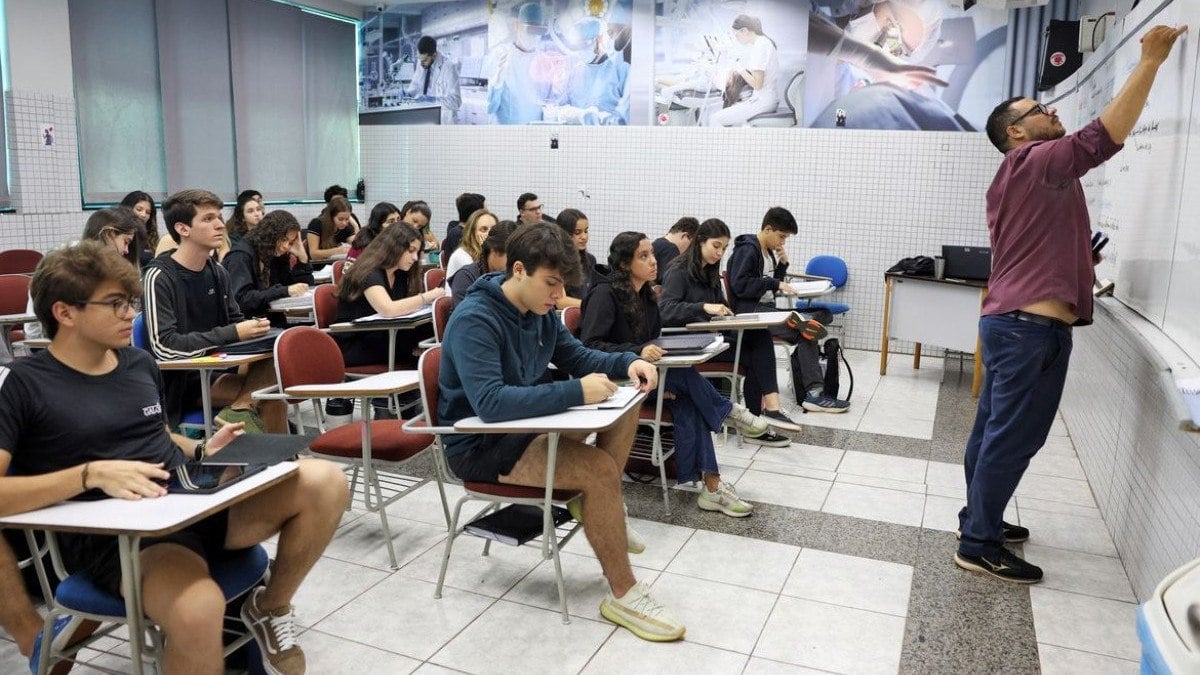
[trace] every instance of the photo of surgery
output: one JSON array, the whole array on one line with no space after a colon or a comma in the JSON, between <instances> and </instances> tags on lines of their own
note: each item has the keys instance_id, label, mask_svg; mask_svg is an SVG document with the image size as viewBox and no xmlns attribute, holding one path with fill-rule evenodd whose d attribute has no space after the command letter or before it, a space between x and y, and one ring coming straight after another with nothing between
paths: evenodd
<instances>
[{"instance_id":1,"label":"photo of surgery","mask_svg":"<svg viewBox=\"0 0 1200 675\"><path fill-rule=\"evenodd\" d=\"M655 47L655 123L661 126L802 126L805 57L808 10L804 3L784 0L752 0L740 3L722 3L711 0L657 0Z\"/></svg>"},{"instance_id":2,"label":"photo of surgery","mask_svg":"<svg viewBox=\"0 0 1200 675\"><path fill-rule=\"evenodd\" d=\"M808 55L805 72L803 121L807 127L903 130L981 130L993 103L1002 94L1005 38L1007 33L1006 11L976 7L966 11L949 9L945 0L812 0L807 32Z\"/></svg>"}]
</instances>

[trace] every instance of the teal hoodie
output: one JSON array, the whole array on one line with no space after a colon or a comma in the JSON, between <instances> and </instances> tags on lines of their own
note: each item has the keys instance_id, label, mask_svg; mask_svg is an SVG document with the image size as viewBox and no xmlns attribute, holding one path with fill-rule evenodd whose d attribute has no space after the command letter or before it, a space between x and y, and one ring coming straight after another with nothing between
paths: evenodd
<instances>
[{"instance_id":1,"label":"teal hoodie","mask_svg":"<svg viewBox=\"0 0 1200 675\"><path fill-rule=\"evenodd\" d=\"M559 413L572 406L584 404L580 380L549 381L546 368L552 361L556 368L577 378L599 371L613 378L626 378L629 365L639 357L631 353L607 353L587 348L568 332L555 311L540 316L532 312L521 314L502 292L505 273L497 272L483 276L470 287L465 298L454 310L445 332L440 368L438 413L440 424L449 426L462 419L477 415L486 422L497 422ZM483 435L451 435L446 437L446 455L451 456L482 447Z\"/></svg>"}]
</instances>

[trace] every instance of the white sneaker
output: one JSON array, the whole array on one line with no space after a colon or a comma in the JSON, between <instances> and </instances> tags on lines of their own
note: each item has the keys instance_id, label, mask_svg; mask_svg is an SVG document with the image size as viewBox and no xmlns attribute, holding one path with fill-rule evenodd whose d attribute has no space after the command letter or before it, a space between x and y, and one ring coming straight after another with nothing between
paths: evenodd
<instances>
[{"instance_id":1,"label":"white sneaker","mask_svg":"<svg viewBox=\"0 0 1200 675\"><path fill-rule=\"evenodd\" d=\"M610 592L600 605L600 612L608 620L627 629L640 638L650 641L674 641L682 638L686 630L681 621L670 611L652 598L643 582L638 582L621 598L615 598Z\"/></svg>"},{"instance_id":2,"label":"white sneaker","mask_svg":"<svg viewBox=\"0 0 1200 675\"><path fill-rule=\"evenodd\" d=\"M633 554L641 554L646 548L646 543L643 537L637 531L633 529L628 516L628 509L625 505L625 526L627 538L627 552Z\"/></svg>"},{"instance_id":3,"label":"white sneaker","mask_svg":"<svg viewBox=\"0 0 1200 675\"><path fill-rule=\"evenodd\" d=\"M765 418L755 415L744 406L734 402L731 412L724 420L725 424L734 426L745 438L756 438L766 433L769 429L769 423Z\"/></svg>"},{"instance_id":4,"label":"white sneaker","mask_svg":"<svg viewBox=\"0 0 1200 675\"><path fill-rule=\"evenodd\" d=\"M732 485L724 481L720 481L716 491L711 493L705 485L698 495L697 503L699 508L706 511L719 511L731 517L740 518L752 515L753 511L752 505L740 499Z\"/></svg>"}]
</instances>

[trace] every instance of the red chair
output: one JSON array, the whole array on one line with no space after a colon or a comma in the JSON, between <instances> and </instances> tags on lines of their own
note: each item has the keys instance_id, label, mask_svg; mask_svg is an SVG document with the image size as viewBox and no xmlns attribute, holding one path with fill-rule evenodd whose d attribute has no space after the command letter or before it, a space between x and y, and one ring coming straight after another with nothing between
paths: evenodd
<instances>
[{"instance_id":1,"label":"red chair","mask_svg":"<svg viewBox=\"0 0 1200 675\"><path fill-rule=\"evenodd\" d=\"M34 250L22 249L13 249L0 252L0 275L17 274L32 274L43 257L42 253Z\"/></svg>"},{"instance_id":2,"label":"red chair","mask_svg":"<svg viewBox=\"0 0 1200 675\"><path fill-rule=\"evenodd\" d=\"M435 299L433 306L433 315L434 337L435 341L440 344L444 338L445 333L453 306L453 298L446 296Z\"/></svg>"},{"instance_id":3,"label":"red chair","mask_svg":"<svg viewBox=\"0 0 1200 675\"><path fill-rule=\"evenodd\" d=\"M559 551L579 530L581 524L572 520L556 529L547 509L554 505L562 505L581 496L582 492L571 490L554 490L552 484L541 487L528 487L509 484L459 480L450 470L445 459L441 436L453 432L453 427L441 427L438 416L440 361L442 348L437 346L423 353L420 358L418 369L424 414L418 419L405 424L405 430L417 432L431 432L439 438L435 457L439 480L462 485L466 493L457 502L449 519L447 540L434 597L440 598L453 545L456 538L463 534L465 526L482 516L507 504L521 504L539 507L543 511L542 554L544 559L553 559L562 615L564 624L570 623L560 562ZM486 507L460 525L460 516L463 505L469 501L481 501L489 503ZM485 539L482 555L489 554L491 539Z\"/></svg>"},{"instance_id":4,"label":"red chair","mask_svg":"<svg viewBox=\"0 0 1200 675\"><path fill-rule=\"evenodd\" d=\"M580 335L581 325L581 307L569 307L563 310L561 318L564 325L571 334L578 339Z\"/></svg>"},{"instance_id":5,"label":"red chair","mask_svg":"<svg viewBox=\"0 0 1200 675\"><path fill-rule=\"evenodd\" d=\"M0 276L0 314L25 314L27 309L29 297L30 276L23 274L5 274ZM15 325L4 337L5 344L10 345L15 341L23 340L25 336L22 325ZM0 329L5 329L1 325Z\"/></svg>"},{"instance_id":6,"label":"red chair","mask_svg":"<svg viewBox=\"0 0 1200 675\"><path fill-rule=\"evenodd\" d=\"M419 455L434 444L435 437L427 433L412 433L404 430L398 420L373 420L369 419L372 397L386 395L378 391L354 390L352 383L345 383L346 373L340 349L327 333L311 326L299 326L284 331L277 339L274 352L277 374L283 395L301 399L337 396L339 387L347 390L341 394L359 396L366 420L349 423L324 432L309 445L313 453L345 460L352 468L351 491L355 491L360 468L363 475L362 503L366 510L379 513L392 568L396 570L397 564L385 507L429 481L405 477L386 481L396 492L385 499L377 467L380 463L391 465L402 463ZM330 385L332 389L319 394L295 390L301 385Z\"/></svg>"},{"instance_id":7,"label":"red chair","mask_svg":"<svg viewBox=\"0 0 1200 675\"><path fill-rule=\"evenodd\" d=\"M433 267L426 270L424 274L424 290L428 291L441 286L446 282L446 270L440 267Z\"/></svg>"},{"instance_id":8,"label":"red chair","mask_svg":"<svg viewBox=\"0 0 1200 675\"><path fill-rule=\"evenodd\" d=\"M332 277L334 286L339 285L342 278L349 263L344 260L340 260L333 263L332 268Z\"/></svg>"}]
</instances>

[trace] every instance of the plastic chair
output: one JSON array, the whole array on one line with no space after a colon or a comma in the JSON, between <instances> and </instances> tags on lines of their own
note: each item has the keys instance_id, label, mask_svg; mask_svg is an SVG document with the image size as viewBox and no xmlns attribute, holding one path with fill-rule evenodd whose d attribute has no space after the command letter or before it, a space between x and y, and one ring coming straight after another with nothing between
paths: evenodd
<instances>
[{"instance_id":1,"label":"plastic chair","mask_svg":"<svg viewBox=\"0 0 1200 675\"><path fill-rule=\"evenodd\" d=\"M42 253L34 250L24 249L13 249L0 252L0 274L6 275L11 274L23 274L28 275L32 274L43 257Z\"/></svg>"},{"instance_id":2,"label":"plastic chair","mask_svg":"<svg viewBox=\"0 0 1200 675\"><path fill-rule=\"evenodd\" d=\"M152 352L148 333L143 312L138 312L133 319L131 342L132 346L147 352ZM203 435L206 428L204 413L202 409L184 411L181 416L179 426L180 431L197 431ZM208 376L207 372L201 372L202 377Z\"/></svg>"},{"instance_id":3,"label":"plastic chair","mask_svg":"<svg viewBox=\"0 0 1200 675\"><path fill-rule=\"evenodd\" d=\"M806 264L805 275L810 277L828 279L837 290L843 288L848 280L848 269L844 260L839 257L830 255L817 255ZM805 311L824 309L836 316L848 312L850 308L849 304L811 299L803 299L796 302L796 310Z\"/></svg>"},{"instance_id":4,"label":"plastic chair","mask_svg":"<svg viewBox=\"0 0 1200 675\"><path fill-rule=\"evenodd\" d=\"M580 307L568 307L562 311L561 319L564 325L571 334L577 338L579 338L581 327L581 318L582 316Z\"/></svg>"},{"instance_id":5,"label":"plastic chair","mask_svg":"<svg viewBox=\"0 0 1200 675\"><path fill-rule=\"evenodd\" d=\"M24 274L15 274L0 274L0 314L24 314L28 308L30 277ZM4 341L8 344L25 339L23 327L18 326L12 328Z\"/></svg>"},{"instance_id":6,"label":"plastic chair","mask_svg":"<svg viewBox=\"0 0 1200 675\"><path fill-rule=\"evenodd\" d=\"M424 290L428 291L441 286L446 282L446 269L439 267L433 267L426 270L424 274Z\"/></svg>"},{"instance_id":7,"label":"plastic chair","mask_svg":"<svg viewBox=\"0 0 1200 675\"><path fill-rule=\"evenodd\" d=\"M334 261L332 265L332 277L334 286L339 285L344 275L348 262L344 260Z\"/></svg>"},{"instance_id":8,"label":"plastic chair","mask_svg":"<svg viewBox=\"0 0 1200 675\"><path fill-rule=\"evenodd\" d=\"M68 647L59 647L50 640L43 640L38 673L44 675L56 661L72 658L76 653L101 639L111 637L123 626L141 626L149 635L144 654L130 654L133 659L148 658L159 672L164 641L161 631L146 616L128 617L124 598L100 588L83 574L66 574L54 533L47 532L43 541L39 543L31 530L25 532L41 589L47 605L43 635L50 635L55 621L62 616L72 617L72 622L87 619L101 622L102 626L89 637ZM233 551L208 562L210 575L220 588L227 602L225 633L238 636L223 647L226 658L254 639L251 633L231 631L228 626L241 624L237 606L234 602L262 583L269 575L269 556L261 544L238 551ZM61 581L53 592L44 558L48 553L53 571ZM65 631L69 636L75 627L71 626Z\"/></svg>"},{"instance_id":9,"label":"plastic chair","mask_svg":"<svg viewBox=\"0 0 1200 675\"><path fill-rule=\"evenodd\" d=\"M540 539L543 559L553 559L563 624L570 624L560 558L560 550L579 530L581 524L574 520L556 529L550 510L554 505L561 506L582 496L582 492L571 490L555 490L551 484L540 488L498 483L459 480L450 470L446 461L441 436L453 433L453 427L440 426L437 413L439 396L440 357L442 348L438 346L423 353L420 358L418 368L424 413L420 418L404 424L406 430L429 432L438 436L438 445L435 457L439 480L464 486L465 494L456 503L448 523L448 534L434 597L440 599L454 541L464 533L464 527L477 519L508 504L523 504L537 507L543 511L543 527ZM461 508L469 501L483 501L488 505L470 518L460 522ZM489 555L491 539L485 539L482 555Z\"/></svg>"},{"instance_id":10,"label":"plastic chair","mask_svg":"<svg viewBox=\"0 0 1200 675\"><path fill-rule=\"evenodd\" d=\"M398 420L370 420L370 396L362 396L361 405L367 419L339 426L324 432L309 445L312 453L342 459L352 468L351 491L356 489L360 468L363 475L363 505L366 510L379 513L392 569L398 568L386 511L387 506L425 484L427 480L403 476L389 477L389 488L395 492L385 500L377 464L397 465L418 456L433 445L434 436L424 433L410 433L403 430ZM298 395L289 389L301 385L342 383L346 378L346 371L340 348L328 334L314 327L299 326L284 331L276 341L274 351L277 375L281 392L291 398L322 398L317 396Z\"/></svg>"}]
</instances>

